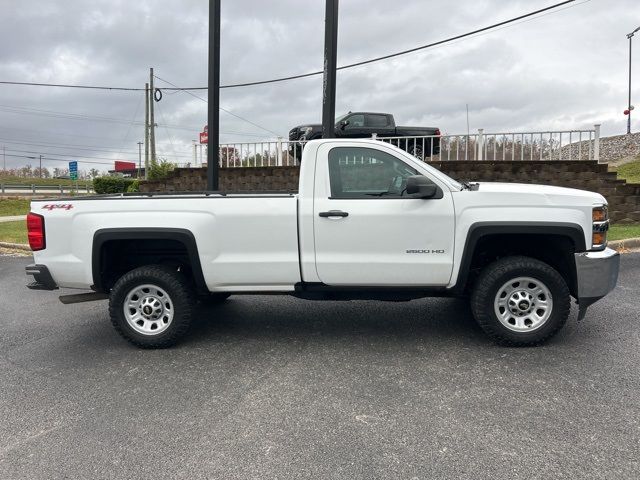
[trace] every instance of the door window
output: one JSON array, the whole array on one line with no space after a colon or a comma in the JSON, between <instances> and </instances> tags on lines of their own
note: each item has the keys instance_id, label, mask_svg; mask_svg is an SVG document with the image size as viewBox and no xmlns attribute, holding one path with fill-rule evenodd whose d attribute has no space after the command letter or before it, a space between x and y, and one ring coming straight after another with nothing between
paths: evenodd
<instances>
[{"instance_id":1,"label":"door window","mask_svg":"<svg viewBox=\"0 0 640 480\"><path fill-rule=\"evenodd\" d=\"M373 128L386 128L389 124L387 115L375 114L368 114L367 117L367 126Z\"/></svg>"},{"instance_id":2,"label":"door window","mask_svg":"<svg viewBox=\"0 0 640 480\"><path fill-rule=\"evenodd\" d=\"M393 155L375 149L358 147L337 147L330 150L328 157L331 192L331 198L400 198L406 194L406 181L409 176L418 175L417 171Z\"/></svg>"},{"instance_id":3,"label":"door window","mask_svg":"<svg viewBox=\"0 0 640 480\"><path fill-rule=\"evenodd\" d=\"M357 114L349 116L346 120L349 122L346 127L348 129L359 128L363 128L365 124L364 118L364 114Z\"/></svg>"}]
</instances>

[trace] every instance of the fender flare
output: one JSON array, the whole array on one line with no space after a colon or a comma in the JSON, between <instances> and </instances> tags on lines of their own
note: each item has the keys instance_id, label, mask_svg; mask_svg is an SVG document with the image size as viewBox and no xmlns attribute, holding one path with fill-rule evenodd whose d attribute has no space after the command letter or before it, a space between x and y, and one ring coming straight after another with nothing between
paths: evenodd
<instances>
[{"instance_id":1,"label":"fender flare","mask_svg":"<svg viewBox=\"0 0 640 480\"><path fill-rule=\"evenodd\" d=\"M186 229L170 228L109 228L98 230L94 233L91 258L92 258L92 264L93 290L100 292L104 292L106 288L102 284L102 252L104 244L110 241L117 240L155 240L160 239L175 240L184 245L187 251L195 285L199 293L209 293L204 277L195 238L192 232Z\"/></svg>"},{"instance_id":2,"label":"fender flare","mask_svg":"<svg viewBox=\"0 0 640 480\"><path fill-rule=\"evenodd\" d=\"M562 222L478 222L471 225L468 231L460 264L459 271L453 290L460 294L464 291L468 280L471 264L478 242L484 237L497 234L552 235L568 238L573 242L576 252L583 252L587 250L583 228L578 224Z\"/></svg>"}]
</instances>

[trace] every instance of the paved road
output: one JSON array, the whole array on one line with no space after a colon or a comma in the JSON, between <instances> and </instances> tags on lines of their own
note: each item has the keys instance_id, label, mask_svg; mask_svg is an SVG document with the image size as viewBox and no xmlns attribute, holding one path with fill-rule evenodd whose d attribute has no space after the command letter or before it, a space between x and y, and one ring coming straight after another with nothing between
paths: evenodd
<instances>
[{"instance_id":1,"label":"paved road","mask_svg":"<svg viewBox=\"0 0 640 480\"><path fill-rule=\"evenodd\" d=\"M575 314L565 330L544 347L518 350L493 346L481 333L463 302L451 299L430 299L406 303L348 302L312 303L284 297L233 297L225 305L202 311L202 317L182 346L166 351L139 351L118 338L108 322L105 302L62 306L54 293L24 290L26 258L0 257L0 478L222 478L344 478L348 479L405 478L531 479L536 478L640 478L640 318L640 253L623 257L620 285L610 297L593 306L583 324L576 325Z\"/></svg>"}]
</instances>

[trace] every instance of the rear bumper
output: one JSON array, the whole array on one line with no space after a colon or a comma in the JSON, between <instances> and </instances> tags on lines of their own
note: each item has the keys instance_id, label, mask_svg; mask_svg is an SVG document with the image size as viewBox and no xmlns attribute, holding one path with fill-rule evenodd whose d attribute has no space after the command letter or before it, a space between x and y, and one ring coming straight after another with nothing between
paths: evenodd
<instances>
[{"instance_id":1,"label":"rear bumper","mask_svg":"<svg viewBox=\"0 0 640 480\"><path fill-rule=\"evenodd\" d=\"M585 309L589 306L605 296L615 288L617 281L619 271L620 257L619 253L607 247L605 250L596 252L583 252L575 254L575 259L577 279L578 302L581 310Z\"/></svg>"},{"instance_id":2,"label":"rear bumper","mask_svg":"<svg viewBox=\"0 0 640 480\"><path fill-rule=\"evenodd\" d=\"M35 290L55 290L59 288L53 279L48 269L45 265L31 264L25 268L27 275L32 275L34 278L34 282L27 284L27 288Z\"/></svg>"}]
</instances>

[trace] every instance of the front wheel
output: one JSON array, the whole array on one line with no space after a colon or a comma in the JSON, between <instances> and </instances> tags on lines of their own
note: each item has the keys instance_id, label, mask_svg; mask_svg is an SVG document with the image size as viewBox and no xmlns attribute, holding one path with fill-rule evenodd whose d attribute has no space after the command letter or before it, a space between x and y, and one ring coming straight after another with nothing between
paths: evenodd
<instances>
[{"instance_id":1,"label":"front wheel","mask_svg":"<svg viewBox=\"0 0 640 480\"><path fill-rule=\"evenodd\" d=\"M109 310L112 323L118 333L131 343L142 348L165 348L176 344L184 335L190 326L194 304L194 295L186 278L174 269L159 265L151 265L138 268L123 275L115 284L110 295Z\"/></svg>"},{"instance_id":2,"label":"front wheel","mask_svg":"<svg viewBox=\"0 0 640 480\"><path fill-rule=\"evenodd\" d=\"M529 346L541 343L555 335L565 324L570 311L570 294L566 282L556 270L544 262L529 257L516 256L500 259L486 267L479 276L471 296L471 306L474 316L481 327L491 338L501 344L513 346Z\"/></svg>"}]
</instances>

